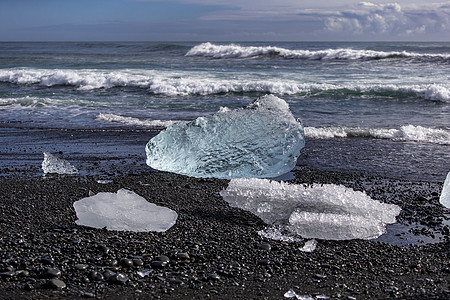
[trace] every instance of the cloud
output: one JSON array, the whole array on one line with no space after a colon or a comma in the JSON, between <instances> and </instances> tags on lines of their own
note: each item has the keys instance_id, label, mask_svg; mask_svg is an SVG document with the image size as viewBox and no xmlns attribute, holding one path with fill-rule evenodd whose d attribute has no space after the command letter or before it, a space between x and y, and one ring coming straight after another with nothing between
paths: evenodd
<instances>
[{"instance_id":1,"label":"cloud","mask_svg":"<svg viewBox=\"0 0 450 300\"><path fill-rule=\"evenodd\" d=\"M426 36L426 34L450 33L450 7L447 5L429 5L422 7L414 6L404 9L398 3L380 4L376 4L369 2L362 2L352 9L344 10L324 17L324 25L326 31L334 33L346 33L352 36L357 37L365 36L372 37L406 38L414 36Z\"/></svg>"}]
</instances>

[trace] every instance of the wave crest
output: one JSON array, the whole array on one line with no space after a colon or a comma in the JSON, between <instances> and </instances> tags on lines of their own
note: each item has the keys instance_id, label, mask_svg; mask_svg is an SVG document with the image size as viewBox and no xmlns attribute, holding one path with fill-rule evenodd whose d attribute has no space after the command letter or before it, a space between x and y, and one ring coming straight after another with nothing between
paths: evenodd
<instances>
[{"instance_id":1,"label":"wave crest","mask_svg":"<svg viewBox=\"0 0 450 300\"><path fill-rule=\"evenodd\" d=\"M96 119L100 121L104 121L114 123L118 123L126 125L138 126L149 127L167 127L175 123L175 121L169 120L157 120L145 119L143 120L138 118L132 117L128 117L114 114L106 113L99 113L96 118Z\"/></svg>"},{"instance_id":2,"label":"wave crest","mask_svg":"<svg viewBox=\"0 0 450 300\"><path fill-rule=\"evenodd\" d=\"M344 138L360 137L363 138L388 139L395 141L406 141L423 142L447 145L450 145L450 130L435 128L431 128L420 126L406 125L396 129L373 128L338 126L322 127L305 127L305 135L309 138L321 139Z\"/></svg>"},{"instance_id":3,"label":"wave crest","mask_svg":"<svg viewBox=\"0 0 450 300\"><path fill-rule=\"evenodd\" d=\"M222 45L218 45L208 42L194 46L184 55L189 56L200 56L220 59L229 58L249 58L261 56L277 56L288 59L321 60L346 59L346 60L367 59L403 58L422 58L448 60L450 59L450 55L430 54L422 54L403 51L399 52L393 51L388 52L384 51L364 50L340 48L336 49L314 50L294 50L273 46L242 46L234 44Z\"/></svg>"},{"instance_id":4,"label":"wave crest","mask_svg":"<svg viewBox=\"0 0 450 300\"><path fill-rule=\"evenodd\" d=\"M406 97L415 96L427 100L446 102L450 102L450 88L443 85L434 84L428 85L407 85L401 86L397 85L369 84L345 84L317 83L311 82L307 83L282 79L260 80L248 78L229 79L219 78L213 78L207 73L167 73L138 70L119 70L115 71L93 70L27 69L8 69L0 71L0 82L5 82L17 84L35 84L49 87L62 85L73 86L81 90L106 89L118 87L131 87L143 89L152 94L170 96L209 95L214 95L228 93L269 93L279 95L296 95L308 97L321 96L341 97L352 96L383 96Z\"/></svg>"}]
</instances>

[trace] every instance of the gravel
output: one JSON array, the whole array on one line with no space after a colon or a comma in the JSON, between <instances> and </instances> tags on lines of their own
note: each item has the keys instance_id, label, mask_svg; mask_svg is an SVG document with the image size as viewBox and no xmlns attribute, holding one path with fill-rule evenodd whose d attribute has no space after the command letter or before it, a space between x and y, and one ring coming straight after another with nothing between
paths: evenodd
<instances>
[{"instance_id":1,"label":"gravel","mask_svg":"<svg viewBox=\"0 0 450 300\"><path fill-rule=\"evenodd\" d=\"M136 175L112 177L105 183L92 176L47 176L43 177L11 176L0 178L0 286L2 299L33 298L172 299L283 299L283 295L291 289L298 295L309 295L317 299L450 299L450 275L448 211L439 204L440 183L402 181L394 179L308 169L296 171L294 182L298 184L327 183L343 184L354 189L366 191L372 198L401 206L403 210L398 219L401 230L389 233L384 240L318 241L317 249L310 253L300 251L305 241L289 243L262 238L257 232L265 227L265 223L251 213L231 207L220 197L219 192L227 186L227 180L199 179L159 172ZM76 216L72 204L91 193L115 192L121 188L132 190L149 201L175 210L179 215L176 225L162 233L151 232L143 233L110 231L75 225Z\"/></svg>"}]
</instances>

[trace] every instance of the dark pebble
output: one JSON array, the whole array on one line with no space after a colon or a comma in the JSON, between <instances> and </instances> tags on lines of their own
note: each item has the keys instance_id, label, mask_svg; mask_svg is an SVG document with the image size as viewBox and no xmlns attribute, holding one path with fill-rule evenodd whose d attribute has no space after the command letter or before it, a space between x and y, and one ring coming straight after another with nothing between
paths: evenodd
<instances>
[{"instance_id":1,"label":"dark pebble","mask_svg":"<svg viewBox=\"0 0 450 300\"><path fill-rule=\"evenodd\" d=\"M267 259L263 259L259 261L258 264L259 265L266 266L270 264L270 260Z\"/></svg>"},{"instance_id":2,"label":"dark pebble","mask_svg":"<svg viewBox=\"0 0 450 300\"><path fill-rule=\"evenodd\" d=\"M133 266L133 260L131 259L124 258L120 259L120 264L122 267L129 268Z\"/></svg>"},{"instance_id":3,"label":"dark pebble","mask_svg":"<svg viewBox=\"0 0 450 300\"><path fill-rule=\"evenodd\" d=\"M108 278L108 282L115 284L122 284L126 283L129 279L127 276L121 273L116 273Z\"/></svg>"},{"instance_id":4,"label":"dark pebble","mask_svg":"<svg viewBox=\"0 0 450 300\"><path fill-rule=\"evenodd\" d=\"M86 264L77 264L73 267L77 270L86 270L88 267L88 265Z\"/></svg>"},{"instance_id":5,"label":"dark pebble","mask_svg":"<svg viewBox=\"0 0 450 300\"><path fill-rule=\"evenodd\" d=\"M45 276L52 277L57 277L61 275L61 271L59 269L53 268L47 268L45 272L44 273Z\"/></svg>"},{"instance_id":6,"label":"dark pebble","mask_svg":"<svg viewBox=\"0 0 450 300\"><path fill-rule=\"evenodd\" d=\"M99 272L95 271L90 271L88 275L88 278L93 281L102 281L104 279L104 275ZM113 275L109 273L107 273L110 275Z\"/></svg>"},{"instance_id":7,"label":"dark pebble","mask_svg":"<svg viewBox=\"0 0 450 300\"><path fill-rule=\"evenodd\" d=\"M157 261L151 261L150 266L153 268L162 268L166 266L167 266L168 263L165 261L161 261L155 260Z\"/></svg>"},{"instance_id":8,"label":"dark pebble","mask_svg":"<svg viewBox=\"0 0 450 300\"><path fill-rule=\"evenodd\" d=\"M270 251L271 249L271 245L268 243L265 242L263 243L259 246L259 249L267 251Z\"/></svg>"},{"instance_id":9,"label":"dark pebble","mask_svg":"<svg viewBox=\"0 0 450 300\"><path fill-rule=\"evenodd\" d=\"M52 279L48 281L46 285L48 287L46 288L55 289L62 289L66 287L66 284L62 281L58 279Z\"/></svg>"},{"instance_id":10,"label":"dark pebble","mask_svg":"<svg viewBox=\"0 0 450 300\"><path fill-rule=\"evenodd\" d=\"M2 272L0 273L0 277L12 277L16 275L16 272L14 271L5 271L7 272Z\"/></svg>"},{"instance_id":11,"label":"dark pebble","mask_svg":"<svg viewBox=\"0 0 450 300\"><path fill-rule=\"evenodd\" d=\"M116 275L116 273L108 269L107 269L102 273L104 274L102 274L105 280L109 280L110 277L114 275Z\"/></svg>"},{"instance_id":12,"label":"dark pebble","mask_svg":"<svg viewBox=\"0 0 450 300\"><path fill-rule=\"evenodd\" d=\"M179 259L186 260L190 259L190 257L188 253L184 252L179 252L181 253L177 253L176 256Z\"/></svg>"},{"instance_id":13,"label":"dark pebble","mask_svg":"<svg viewBox=\"0 0 450 300\"><path fill-rule=\"evenodd\" d=\"M144 264L143 260L138 258L134 258L136 259L132 259L132 262L134 266L143 266Z\"/></svg>"},{"instance_id":14,"label":"dark pebble","mask_svg":"<svg viewBox=\"0 0 450 300\"><path fill-rule=\"evenodd\" d=\"M208 281L209 280L215 281L220 279L219 275L217 273L213 272L211 273L209 273L207 277Z\"/></svg>"}]
</instances>

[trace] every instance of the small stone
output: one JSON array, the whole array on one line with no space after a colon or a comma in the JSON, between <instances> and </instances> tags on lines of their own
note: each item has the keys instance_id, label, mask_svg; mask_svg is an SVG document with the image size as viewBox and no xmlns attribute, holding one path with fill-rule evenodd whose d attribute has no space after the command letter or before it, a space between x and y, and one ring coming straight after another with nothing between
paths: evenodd
<instances>
[{"instance_id":1,"label":"small stone","mask_svg":"<svg viewBox=\"0 0 450 300\"><path fill-rule=\"evenodd\" d=\"M104 274L102 274L105 280L109 280L110 277L114 275L116 275L116 273L108 269L107 269L102 273Z\"/></svg>"},{"instance_id":2,"label":"small stone","mask_svg":"<svg viewBox=\"0 0 450 300\"><path fill-rule=\"evenodd\" d=\"M88 267L88 265L86 264L77 264L73 267L77 270L86 270Z\"/></svg>"},{"instance_id":3,"label":"small stone","mask_svg":"<svg viewBox=\"0 0 450 300\"><path fill-rule=\"evenodd\" d=\"M91 271L90 273L89 271L88 277L90 280L97 281L102 281L104 279L104 275L103 275L100 273L96 271Z\"/></svg>"},{"instance_id":4,"label":"small stone","mask_svg":"<svg viewBox=\"0 0 450 300\"><path fill-rule=\"evenodd\" d=\"M120 259L120 264L122 267L129 268L133 266L133 260L125 258L121 258L123 259Z\"/></svg>"},{"instance_id":5,"label":"small stone","mask_svg":"<svg viewBox=\"0 0 450 300\"><path fill-rule=\"evenodd\" d=\"M163 261L151 261L150 264L152 268L162 268L166 266L167 264L167 262Z\"/></svg>"},{"instance_id":6,"label":"small stone","mask_svg":"<svg viewBox=\"0 0 450 300\"><path fill-rule=\"evenodd\" d=\"M108 278L108 282L115 284L123 284L127 282L129 280L127 276L121 273L116 273Z\"/></svg>"},{"instance_id":7,"label":"small stone","mask_svg":"<svg viewBox=\"0 0 450 300\"><path fill-rule=\"evenodd\" d=\"M210 272L207 276L208 281L209 280L213 280L215 281L220 279L219 275L217 273L213 272L211 274Z\"/></svg>"},{"instance_id":8,"label":"small stone","mask_svg":"<svg viewBox=\"0 0 450 300\"><path fill-rule=\"evenodd\" d=\"M133 265L136 266L143 266L144 264L143 260L139 258L134 258L136 259L132 259Z\"/></svg>"},{"instance_id":9,"label":"small stone","mask_svg":"<svg viewBox=\"0 0 450 300\"><path fill-rule=\"evenodd\" d=\"M266 259L263 259L259 261L258 264L259 265L261 265L266 266L270 264L270 260Z\"/></svg>"},{"instance_id":10,"label":"small stone","mask_svg":"<svg viewBox=\"0 0 450 300\"><path fill-rule=\"evenodd\" d=\"M259 246L259 249L267 251L270 251L271 249L271 245L268 243L265 242L263 243Z\"/></svg>"},{"instance_id":11,"label":"small stone","mask_svg":"<svg viewBox=\"0 0 450 300\"><path fill-rule=\"evenodd\" d=\"M62 281L58 279L52 279L47 282L47 287L53 289L62 289L66 287L66 284Z\"/></svg>"},{"instance_id":12,"label":"small stone","mask_svg":"<svg viewBox=\"0 0 450 300\"><path fill-rule=\"evenodd\" d=\"M8 277L12 277L16 275L16 272L12 271L5 271L7 272L2 272L0 273L0 277L4 278Z\"/></svg>"},{"instance_id":13,"label":"small stone","mask_svg":"<svg viewBox=\"0 0 450 300\"><path fill-rule=\"evenodd\" d=\"M183 283L182 280L181 280L177 278L173 278L169 280L169 283L179 285Z\"/></svg>"},{"instance_id":14,"label":"small stone","mask_svg":"<svg viewBox=\"0 0 450 300\"><path fill-rule=\"evenodd\" d=\"M314 278L321 280L325 279L328 277L326 275L320 274L316 274L315 273Z\"/></svg>"},{"instance_id":15,"label":"small stone","mask_svg":"<svg viewBox=\"0 0 450 300\"><path fill-rule=\"evenodd\" d=\"M156 257L155 258L154 260L156 261L160 261L169 263L170 261L169 257L165 255L161 255Z\"/></svg>"},{"instance_id":16,"label":"small stone","mask_svg":"<svg viewBox=\"0 0 450 300\"><path fill-rule=\"evenodd\" d=\"M45 258L41 258L40 261L42 263L48 265L50 265L54 263L54 259L50 257L43 257Z\"/></svg>"},{"instance_id":17,"label":"small stone","mask_svg":"<svg viewBox=\"0 0 450 300\"><path fill-rule=\"evenodd\" d=\"M177 253L176 255L178 259L186 260L190 259L190 257L188 253L184 252L179 252L181 253Z\"/></svg>"},{"instance_id":18,"label":"small stone","mask_svg":"<svg viewBox=\"0 0 450 300\"><path fill-rule=\"evenodd\" d=\"M97 247L102 253L107 254L109 253L110 249L106 246L102 244L98 245Z\"/></svg>"},{"instance_id":19,"label":"small stone","mask_svg":"<svg viewBox=\"0 0 450 300\"><path fill-rule=\"evenodd\" d=\"M44 274L47 276L52 277L57 277L61 275L61 271L59 269L53 268L47 268Z\"/></svg>"}]
</instances>

